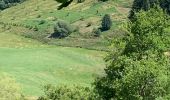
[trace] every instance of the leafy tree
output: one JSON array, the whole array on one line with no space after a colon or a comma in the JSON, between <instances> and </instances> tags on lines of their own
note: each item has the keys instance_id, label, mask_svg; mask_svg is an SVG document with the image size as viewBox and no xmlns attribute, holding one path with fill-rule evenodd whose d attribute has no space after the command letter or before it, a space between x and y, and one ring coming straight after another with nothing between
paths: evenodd
<instances>
[{"instance_id":1,"label":"leafy tree","mask_svg":"<svg viewBox=\"0 0 170 100\"><path fill-rule=\"evenodd\" d=\"M102 30L105 31L110 29L112 25L112 22L109 14L107 14L103 17L102 22Z\"/></svg>"},{"instance_id":2,"label":"leafy tree","mask_svg":"<svg viewBox=\"0 0 170 100\"><path fill-rule=\"evenodd\" d=\"M126 26L127 36L118 41L114 42L115 47L114 51L110 53L106 60L108 62L108 66L105 70L106 75L97 79L95 83L95 87L96 91L100 96L102 98L106 100L114 99L117 100L148 100L165 99L169 93L169 87L168 89L170 83L169 79L170 71L169 67L170 63L169 64L169 59L164 53L169 50L170 39L169 41L170 35L166 30L169 26L169 17L165 14L161 8L157 7L156 8L152 8L146 12L144 11L140 11L135 15L137 19L133 22L129 21Z\"/></svg>"}]
</instances>

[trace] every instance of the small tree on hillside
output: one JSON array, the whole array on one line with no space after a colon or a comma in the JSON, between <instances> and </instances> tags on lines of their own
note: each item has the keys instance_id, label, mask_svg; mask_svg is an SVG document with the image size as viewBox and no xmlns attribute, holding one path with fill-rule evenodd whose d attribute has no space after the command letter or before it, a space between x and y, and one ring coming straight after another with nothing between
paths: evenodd
<instances>
[{"instance_id":1,"label":"small tree on hillside","mask_svg":"<svg viewBox=\"0 0 170 100\"><path fill-rule=\"evenodd\" d=\"M102 30L105 31L109 30L110 29L112 25L112 21L109 14L107 14L103 17L102 21L102 25L101 23L102 27Z\"/></svg>"}]
</instances>

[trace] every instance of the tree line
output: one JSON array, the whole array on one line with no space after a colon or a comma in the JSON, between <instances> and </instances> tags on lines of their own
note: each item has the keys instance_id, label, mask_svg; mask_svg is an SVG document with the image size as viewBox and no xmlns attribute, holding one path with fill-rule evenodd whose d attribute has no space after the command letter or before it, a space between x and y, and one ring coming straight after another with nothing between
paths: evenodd
<instances>
[{"instance_id":1,"label":"tree line","mask_svg":"<svg viewBox=\"0 0 170 100\"><path fill-rule=\"evenodd\" d=\"M3 10L12 6L16 4L16 3L20 3L26 0L0 0L0 10Z\"/></svg>"}]
</instances>

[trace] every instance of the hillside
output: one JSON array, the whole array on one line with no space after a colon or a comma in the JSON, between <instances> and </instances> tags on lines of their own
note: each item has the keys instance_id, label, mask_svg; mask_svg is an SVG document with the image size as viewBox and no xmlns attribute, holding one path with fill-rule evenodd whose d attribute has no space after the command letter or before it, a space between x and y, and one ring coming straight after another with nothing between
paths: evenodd
<instances>
[{"instance_id":1,"label":"hillside","mask_svg":"<svg viewBox=\"0 0 170 100\"><path fill-rule=\"evenodd\" d=\"M130 1L120 0L113 0L106 2L100 2L93 0L87 0L83 3L78 4L74 2L66 8L65 8L61 10L57 10L57 9L60 4L58 3L54 0L28 0L23 3L5 10L0 13L0 18L1 24L5 24L4 27L10 26L12 32L27 37L39 40L40 41L49 44L64 46L68 47L81 47L90 49L103 50L108 50L106 46L109 46L109 42L112 38L117 36L117 35L121 34L119 31L118 26L122 21L126 20L126 18L128 14L131 3ZM50 39L46 38L52 33L53 33L53 27L54 23L58 20L64 20L69 22L76 27L79 31L74 33L70 36L64 39ZM103 18L104 14L110 14L113 21L112 29L110 31L104 32L103 32L101 37L97 38L93 37L92 30L97 27L100 27L102 16Z\"/></svg>"},{"instance_id":2,"label":"hillside","mask_svg":"<svg viewBox=\"0 0 170 100\"><path fill-rule=\"evenodd\" d=\"M107 2L98 2L98 0L87 0L83 3L77 4L75 1L70 5L66 8L60 10L56 10L60 4L53 0L26 0L25 2L16 5L4 10L0 12L0 71L5 72L14 78L21 86L23 90L24 95L29 96L37 96L43 93L41 90L43 85L48 84L78 84L86 86L90 86L90 83L94 81L96 75L103 74L103 70L105 66L103 59L105 56L105 52L109 50L110 41L120 35L121 35L121 31L119 30L119 26L122 22L126 21L130 6L132 0L111 0ZM49 35L53 33L54 24L58 20L64 20L71 23L71 24L80 31L72 33L70 36L62 39L48 38ZM100 37L94 37L92 33L93 29L100 26L102 17L106 14L110 14L112 19L113 23L111 30L103 32Z\"/></svg>"}]
</instances>

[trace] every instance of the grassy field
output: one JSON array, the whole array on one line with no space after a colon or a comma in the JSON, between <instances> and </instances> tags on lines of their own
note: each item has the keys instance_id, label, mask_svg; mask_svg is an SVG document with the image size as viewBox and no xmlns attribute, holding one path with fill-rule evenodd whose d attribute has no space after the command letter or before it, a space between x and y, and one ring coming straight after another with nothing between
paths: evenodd
<instances>
[{"instance_id":1,"label":"grassy field","mask_svg":"<svg viewBox=\"0 0 170 100\"><path fill-rule=\"evenodd\" d=\"M36 41L30 39L26 39L13 34L11 34L7 32L3 32L1 33L0 34L0 70L7 73L11 76L15 78L18 83L20 83L21 86L23 90L24 94L34 96L36 96L42 93L41 89L43 85L48 84L78 84L88 86L90 85L94 78L94 76L100 73L101 75L104 65L104 63L102 59L104 53L102 52L98 52L90 50L76 48L62 47L57 47L44 45Z\"/></svg>"},{"instance_id":2,"label":"grassy field","mask_svg":"<svg viewBox=\"0 0 170 100\"><path fill-rule=\"evenodd\" d=\"M118 25L125 21L128 14L129 9L132 0L127 1L125 0L111 0L107 2L98 2L98 0L87 0L83 3L78 4L74 2L69 6L61 10L56 10L60 4L53 0L28 0L22 3L0 12L0 70L7 73L16 79L16 81L21 85L24 94L32 96L37 96L42 93L41 89L43 85L50 83L51 84L79 84L85 86L90 86L90 83L93 82L95 76L103 73L103 69L105 66L103 59L106 53L100 50L108 50L108 46L110 45L110 41L120 33ZM52 34L53 30L53 24L59 19L64 20L70 22L73 26L78 28L80 32L72 33L69 37L62 39L47 39L48 35ZM94 37L92 33L93 28L100 27L102 18L105 14L110 14L112 19L113 23L111 30L102 33L101 37ZM91 26L87 27L90 22Z\"/></svg>"}]
</instances>

